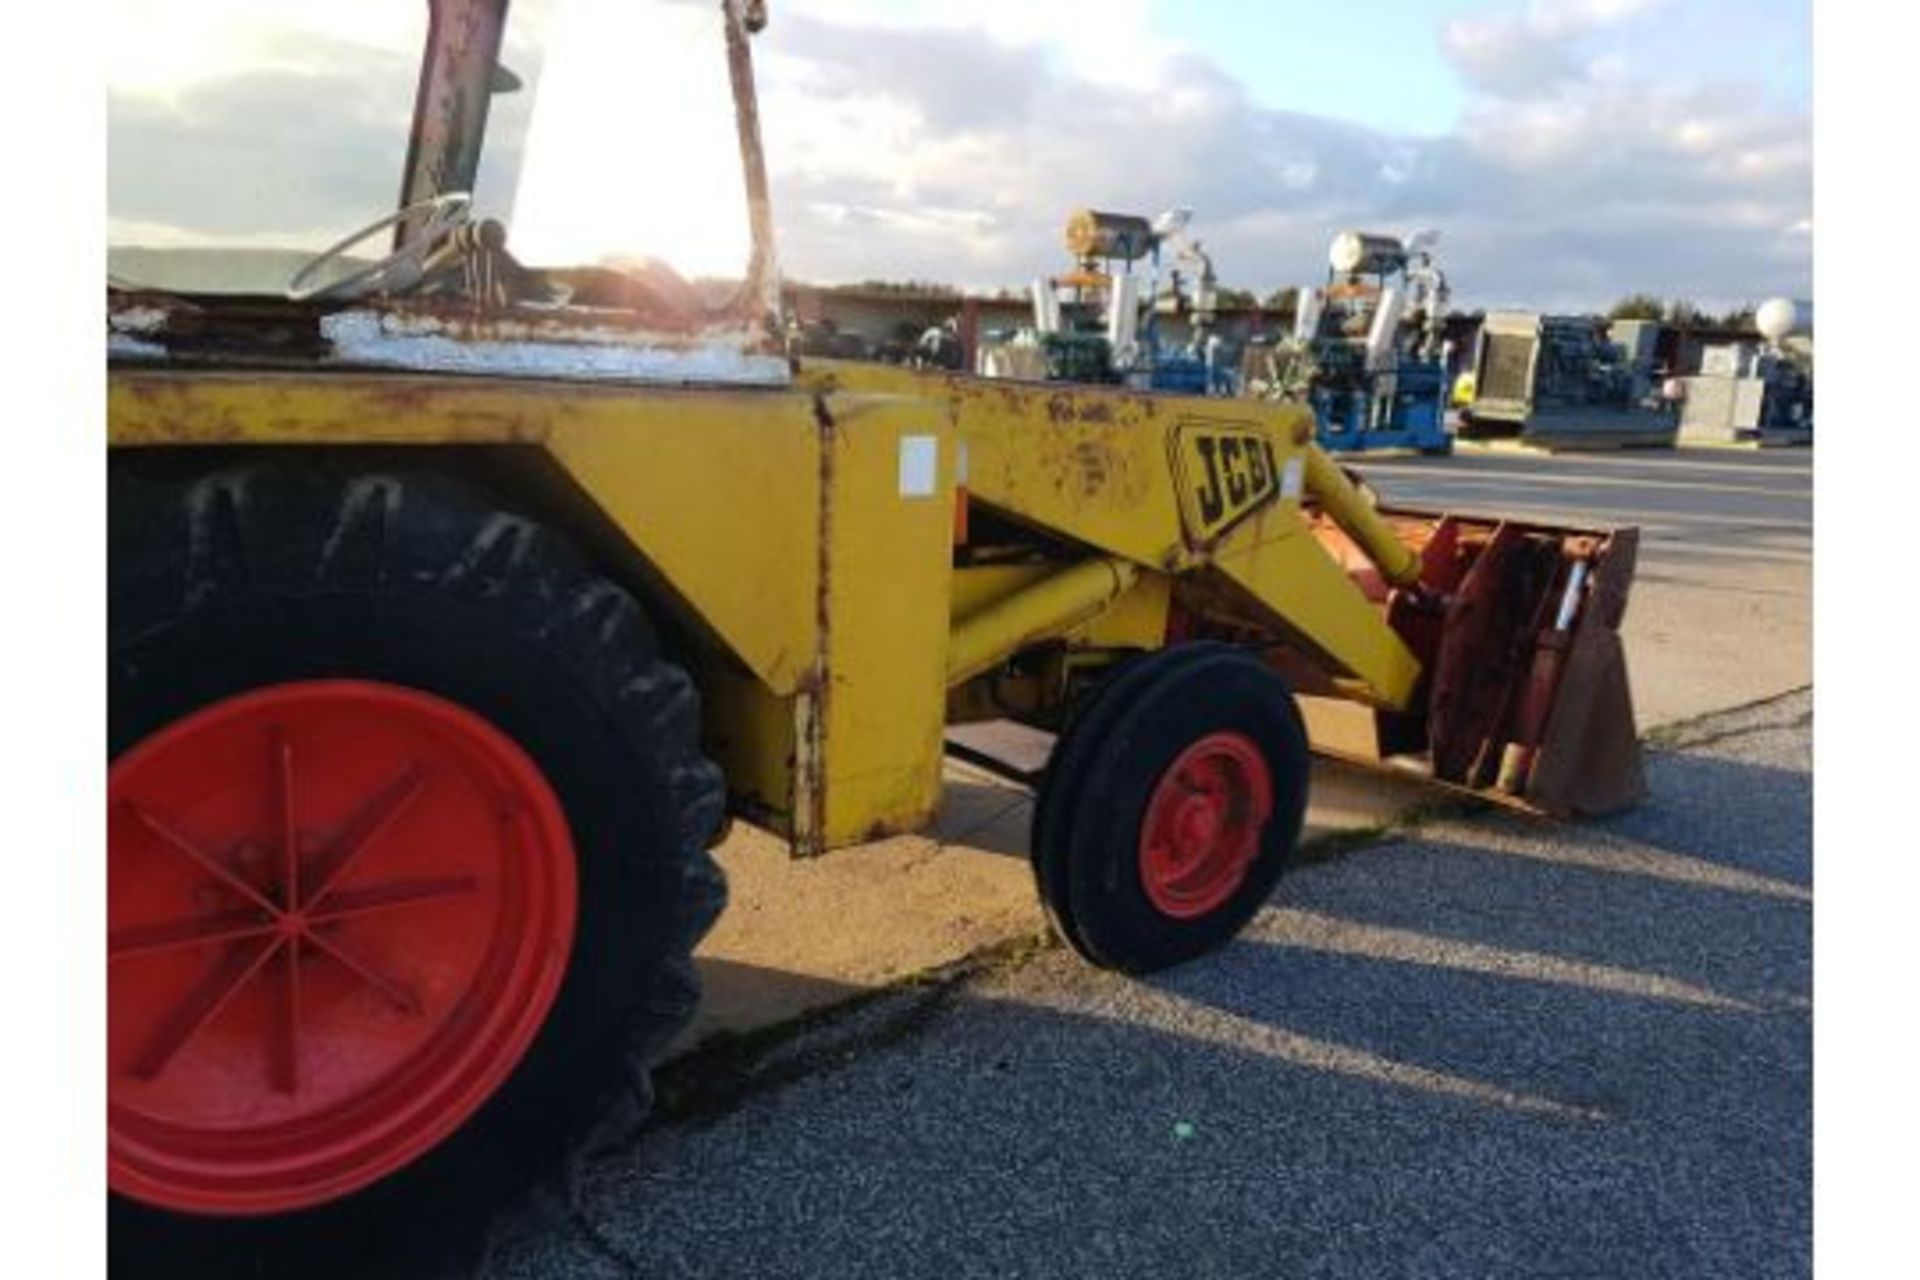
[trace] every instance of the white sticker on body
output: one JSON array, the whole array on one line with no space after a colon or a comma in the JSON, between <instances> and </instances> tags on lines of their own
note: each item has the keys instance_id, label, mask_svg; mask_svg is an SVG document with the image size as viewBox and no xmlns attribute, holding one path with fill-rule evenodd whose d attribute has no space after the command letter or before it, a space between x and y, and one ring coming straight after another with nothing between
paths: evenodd
<instances>
[{"instance_id":1,"label":"white sticker on body","mask_svg":"<svg viewBox=\"0 0 1920 1280\"><path fill-rule=\"evenodd\" d=\"M1289 459L1283 468L1280 491L1282 500L1299 499L1303 489L1304 460L1297 456Z\"/></svg>"},{"instance_id":2,"label":"white sticker on body","mask_svg":"<svg viewBox=\"0 0 1920 1280\"><path fill-rule=\"evenodd\" d=\"M938 440L937 436L911 435L901 437L899 447L899 495L903 498L931 497L936 491L938 472Z\"/></svg>"}]
</instances>

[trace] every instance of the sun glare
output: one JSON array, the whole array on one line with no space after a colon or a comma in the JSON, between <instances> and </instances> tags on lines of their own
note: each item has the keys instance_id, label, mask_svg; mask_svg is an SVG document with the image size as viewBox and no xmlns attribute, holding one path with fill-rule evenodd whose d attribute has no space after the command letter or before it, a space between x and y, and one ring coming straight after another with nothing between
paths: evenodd
<instances>
[{"instance_id":1,"label":"sun glare","mask_svg":"<svg viewBox=\"0 0 1920 1280\"><path fill-rule=\"evenodd\" d=\"M750 253L745 200L719 5L605 0L563 0L551 24L510 226L516 256L541 266L581 265L618 257L659 258L687 277L741 275Z\"/></svg>"}]
</instances>

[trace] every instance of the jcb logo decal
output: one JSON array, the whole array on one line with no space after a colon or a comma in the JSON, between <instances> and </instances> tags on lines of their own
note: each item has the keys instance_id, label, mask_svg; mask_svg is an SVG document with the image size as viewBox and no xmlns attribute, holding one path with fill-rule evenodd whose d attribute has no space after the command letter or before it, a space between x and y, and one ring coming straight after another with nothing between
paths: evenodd
<instances>
[{"instance_id":1,"label":"jcb logo decal","mask_svg":"<svg viewBox=\"0 0 1920 1280\"><path fill-rule=\"evenodd\" d=\"M1274 450L1268 437L1254 430L1211 425L1190 425L1179 428L1174 435L1173 460L1184 525L1192 542L1210 542L1275 498L1279 488Z\"/></svg>"}]
</instances>

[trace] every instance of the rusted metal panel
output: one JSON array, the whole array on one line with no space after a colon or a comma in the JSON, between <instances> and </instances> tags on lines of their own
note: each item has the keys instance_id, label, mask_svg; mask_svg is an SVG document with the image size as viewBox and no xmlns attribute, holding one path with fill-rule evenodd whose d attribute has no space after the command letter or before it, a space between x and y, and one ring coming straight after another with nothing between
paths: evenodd
<instances>
[{"instance_id":1,"label":"rusted metal panel","mask_svg":"<svg viewBox=\"0 0 1920 1280\"><path fill-rule=\"evenodd\" d=\"M404 208L440 194L474 190L509 0L430 0L429 28L419 78L403 179L397 207ZM415 228L411 219L395 227L394 243L397 248L413 236Z\"/></svg>"},{"instance_id":2,"label":"rusted metal panel","mask_svg":"<svg viewBox=\"0 0 1920 1280\"><path fill-rule=\"evenodd\" d=\"M1314 531L1326 554L1349 573L1421 662L1426 673L1404 713L1344 706L1310 681L1300 685L1314 748L1347 759L1413 770L1444 786L1514 807L1562 815L1606 812L1633 802L1642 792L1639 748L1618 629L1638 541L1637 529L1607 531L1386 508L1377 513L1421 565L1416 587L1392 589L1344 531L1322 517ZM1293 678L1312 667L1290 650L1279 650L1271 660Z\"/></svg>"},{"instance_id":3,"label":"rusted metal panel","mask_svg":"<svg viewBox=\"0 0 1920 1280\"><path fill-rule=\"evenodd\" d=\"M481 309L460 303L418 301L343 308L263 297L184 299L168 294L114 293L109 300L109 358L123 363L302 368L378 368L591 382L682 385L785 386L792 382L792 365L758 328L736 325L681 332L648 328L637 313L618 309L519 307Z\"/></svg>"},{"instance_id":4,"label":"rusted metal panel","mask_svg":"<svg viewBox=\"0 0 1920 1280\"><path fill-rule=\"evenodd\" d=\"M757 88L752 64L751 37L765 27L768 18L765 0L725 0L725 44L736 117L736 125L746 192L751 251L747 274L739 298L741 315L770 319L778 316L782 297L769 183L759 120Z\"/></svg>"},{"instance_id":5,"label":"rusted metal panel","mask_svg":"<svg viewBox=\"0 0 1920 1280\"><path fill-rule=\"evenodd\" d=\"M952 516L958 450L949 424L937 407L909 397L837 395L817 402L822 444L817 538L819 679L803 689L798 786L804 788L810 839L795 842L800 851L835 847L917 828L930 819L939 798L947 682Z\"/></svg>"},{"instance_id":6,"label":"rusted metal panel","mask_svg":"<svg viewBox=\"0 0 1920 1280\"><path fill-rule=\"evenodd\" d=\"M1637 562L1638 529L1622 529L1612 535L1596 562L1584 617L1576 627L1529 784L1528 798L1552 814L1604 814L1632 806L1645 796L1646 786L1624 650L1619 633Z\"/></svg>"},{"instance_id":7,"label":"rusted metal panel","mask_svg":"<svg viewBox=\"0 0 1920 1280\"><path fill-rule=\"evenodd\" d=\"M745 331L682 337L518 319L465 320L389 311L364 310L331 314L322 321L321 330L329 345L329 362L358 367L388 367L411 370L589 381L717 385L784 386L790 381L790 367L784 357L766 353L758 336Z\"/></svg>"},{"instance_id":8,"label":"rusted metal panel","mask_svg":"<svg viewBox=\"0 0 1920 1280\"><path fill-rule=\"evenodd\" d=\"M735 655L778 692L789 692L814 662L818 428L813 397L782 391L580 386L557 382L402 374L122 369L108 376L108 437L115 446L201 445L320 446L487 444L537 445L546 450Z\"/></svg>"},{"instance_id":9,"label":"rusted metal panel","mask_svg":"<svg viewBox=\"0 0 1920 1280\"><path fill-rule=\"evenodd\" d=\"M109 361L120 363L159 363L174 360L229 363L306 365L326 355L326 342L320 331L321 311L315 306L270 296L255 296L191 299L167 292L114 290L108 296L107 328Z\"/></svg>"},{"instance_id":10,"label":"rusted metal panel","mask_svg":"<svg viewBox=\"0 0 1920 1280\"><path fill-rule=\"evenodd\" d=\"M1429 710L1430 749L1435 776L1471 786L1507 710L1509 695L1519 680L1522 633L1541 589L1541 550L1515 525L1503 524L1497 528L1448 605L1440 646L1433 666Z\"/></svg>"}]
</instances>

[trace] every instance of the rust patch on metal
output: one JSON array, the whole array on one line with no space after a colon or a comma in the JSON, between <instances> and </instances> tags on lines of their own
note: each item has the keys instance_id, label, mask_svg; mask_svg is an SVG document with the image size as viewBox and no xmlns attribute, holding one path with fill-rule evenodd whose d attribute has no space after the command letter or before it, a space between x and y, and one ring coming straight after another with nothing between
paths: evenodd
<instances>
[{"instance_id":1,"label":"rust patch on metal","mask_svg":"<svg viewBox=\"0 0 1920 1280\"><path fill-rule=\"evenodd\" d=\"M1449 602L1439 652L1434 662L1430 712L1430 735L1434 774L1448 780L1476 786L1475 774L1484 770L1488 744L1499 739L1513 689L1521 678L1522 631L1536 611L1540 590L1538 557L1522 531L1509 524L1499 527Z\"/></svg>"},{"instance_id":2,"label":"rust patch on metal","mask_svg":"<svg viewBox=\"0 0 1920 1280\"><path fill-rule=\"evenodd\" d=\"M731 86L736 109L736 128L746 188L752 249L746 279L729 310L742 317L764 320L770 333L780 310L780 287L769 183L760 128L750 37L765 28L768 18L764 0L727 0L725 7L725 41Z\"/></svg>"},{"instance_id":3,"label":"rust patch on metal","mask_svg":"<svg viewBox=\"0 0 1920 1280\"><path fill-rule=\"evenodd\" d=\"M194 372L173 368L117 368L109 374L111 393L129 398L133 405L111 413L111 438L114 445L256 443L404 443L426 438L438 443L541 444L549 438L554 420L569 413L569 403L557 400L546 389L518 388L510 397L479 404L461 394L475 389L473 380L430 375L288 372ZM320 402L302 394L321 389L333 393ZM226 391L245 387L247 394L238 401Z\"/></svg>"},{"instance_id":4,"label":"rust patch on metal","mask_svg":"<svg viewBox=\"0 0 1920 1280\"><path fill-rule=\"evenodd\" d=\"M831 653L832 617L831 601L834 488L838 430L824 397L817 394L813 400L819 452L815 623L816 656L812 668L801 676L796 706L803 719L796 726L792 853L798 857L817 856L825 851L827 814L827 756L832 682Z\"/></svg>"},{"instance_id":5,"label":"rust patch on metal","mask_svg":"<svg viewBox=\"0 0 1920 1280\"><path fill-rule=\"evenodd\" d=\"M1104 490L1112 479L1114 452L1095 441L1085 440L1075 444L1071 451L1073 479L1077 490L1082 497L1092 497Z\"/></svg>"},{"instance_id":6,"label":"rust patch on metal","mask_svg":"<svg viewBox=\"0 0 1920 1280\"><path fill-rule=\"evenodd\" d=\"M420 71L398 208L447 192L471 191L478 168L491 96L490 87L499 56L505 5L477 0L434 0L429 9L428 53ZM395 245L402 244L415 228L404 223L395 229Z\"/></svg>"},{"instance_id":7,"label":"rust patch on metal","mask_svg":"<svg viewBox=\"0 0 1920 1280\"><path fill-rule=\"evenodd\" d=\"M1103 387L1091 387L1045 394L1042 407L1049 422L1057 426L1075 425L1108 426L1121 424L1127 416L1151 418L1156 416L1159 408L1156 397L1150 394ZM1040 394L1037 389L1001 383L1004 406L1008 412L1028 416Z\"/></svg>"},{"instance_id":8,"label":"rust patch on metal","mask_svg":"<svg viewBox=\"0 0 1920 1280\"><path fill-rule=\"evenodd\" d=\"M769 352L775 348L764 334L732 325L699 324L714 317L686 315L686 308L654 305L637 281L597 271L553 274L591 280L602 293L618 293L624 305L553 308L522 305L485 306L457 299L392 299L354 302L298 301L263 295L213 295L188 298L173 294L134 290L110 290L108 301L109 330L166 345L170 352L315 358L326 354L330 346L322 330L328 316L359 310L378 317L382 331L400 337L441 337L460 342L550 343L626 346L690 353L710 349L720 337L744 351Z\"/></svg>"},{"instance_id":9,"label":"rust patch on metal","mask_svg":"<svg viewBox=\"0 0 1920 1280\"><path fill-rule=\"evenodd\" d=\"M678 351L700 350L713 342L710 334L686 331L673 324L673 312L641 305L618 308L582 308L558 310L520 306L481 309L461 302L410 300L386 302L376 308L385 330L398 335L443 337L462 342L531 342L633 344Z\"/></svg>"},{"instance_id":10,"label":"rust patch on metal","mask_svg":"<svg viewBox=\"0 0 1920 1280\"><path fill-rule=\"evenodd\" d=\"M1618 633L1636 565L1639 534L1637 527L1616 531L1600 549L1583 618L1577 624L1543 734L1527 798L1549 813L1599 815L1630 807L1645 796L1646 787L1623 644Z\"/></svg>"},{"instance_id":11,"label":"rust patch on metal","mask_svg":"<svg viewBox=\"0 0 1920 1280\"><path fill-rule=\"evenodd\" d=\"M435 392L427 387L414 382L396 382L389 385L377 386L368 391L367 398L374 406L387 413L402 417L411 417L425 414L433 410L436 397Z\"/></svg>"},{"instance_id":12,"label":"rust patch on metal","mask_svg":"<svg viewBox=\"0 0 1920 1280\"><path fill-rule=\"evenodd\" d=\"M167 354L258 363L271 360L309 362L324 355L329 346L321 331L321 309L273 297L239 296L196 301L165 293L113 290L108 297L108 334L132 338L165 349Z\"/></svg>"},{"instance_id":13,"label":"rust patch on metal","mask_svg":"<svg viewBox=\"0 0 1920 1280\"><path fill-rule=\"evenodd\" d=\"M1112 407L1091 395L1081 395L1070 392L1056 392L1045 397L1044 407L1048 421L1058 427L1085 423L1107 423L1113 421Z\"/></svg>"},{"instance_id":14,"label":"rust patch on metal","mask_svg":"<svg viewBox=\"0 0 1920 1280\"><path fill-rule=\"evenodd\" d=\"M1637 529L1603 532L1527 522L1381 508L1397 539L1421 558L1420 582L1413 588L1390 588L1351 540L1323 512L1304 509L1314 535L1419 659L1424 671L1409 714L1373 713L1382 755L1421 758L1432 781L1513 807L1560 816L1606 813L1632 805L1645 793L1624 650L1618 637L1638 549ZM1558 630L1556 614L1571 601L1575 608L1572 636ZM1592 565L1584 598L1574 577L1574 567Z\"/></svg>"}]
</instances>

